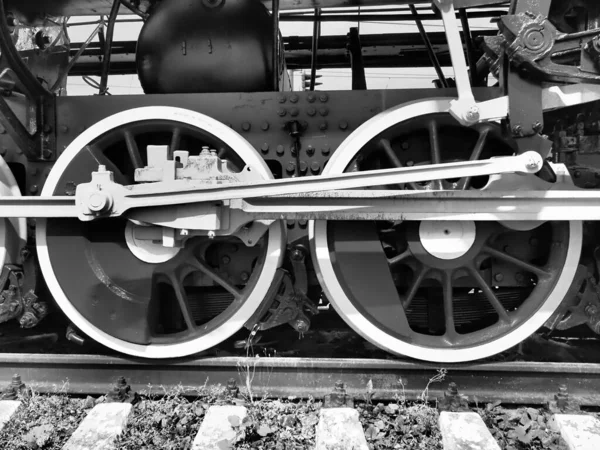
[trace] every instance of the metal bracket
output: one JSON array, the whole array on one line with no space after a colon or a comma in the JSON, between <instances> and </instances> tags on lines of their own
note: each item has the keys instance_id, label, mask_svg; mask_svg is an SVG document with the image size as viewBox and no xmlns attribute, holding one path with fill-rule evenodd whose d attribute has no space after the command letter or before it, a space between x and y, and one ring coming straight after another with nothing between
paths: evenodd
<instances>
[{"instance_id":1,"label":"metal bracket","mask_svg":"<svg viewBox=\"0 0 600 450\"><path fill-rule=\"evenodd\" d=\"M465 55L456 17L453 0L434 0L434 3L440 11L445 29L446 37L454 71L456 85L458 93L458 99L451 102L449 113L461 124L469 126L482 121L490 120L480 110L475 100L472 90Z\"/></svg>"}]
</instances>

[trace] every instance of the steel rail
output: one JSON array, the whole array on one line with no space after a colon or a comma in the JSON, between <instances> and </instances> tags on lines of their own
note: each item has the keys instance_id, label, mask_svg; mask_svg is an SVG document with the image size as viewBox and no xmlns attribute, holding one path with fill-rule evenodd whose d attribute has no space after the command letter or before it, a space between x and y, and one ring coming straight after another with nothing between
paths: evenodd
<instances>
[{"instance_id":1,"label":"steel rail","mask_svg":"<svg viewBox=\"0 0 600 450\"><path fill-rule=\"evenodd\" d=\"M241 387L250 386L253 396L288 397L321 397L330 392L337 379L345 382L348 393L358 399L364 398L369 380L373 385L375 400L405 395L407 399L418 399L425 390L429 381L441 369L448 370L444 382L429 384L428 399L441 398L449 382L455 382L463 395L468 395L470 401L485 402L501 399L503 403L543 404L552 399L560 384L567 386L570 397L583 405L600 405L600 364L568 363L514 362L451 365L436 365L398 360L366 359L235 357L192 359L172 361L138 360L131 358L91 355L0 354L0 383L9 383L13 374L19 374L26 384L43 393L51 393L68 381L68 393L96 395L106 393L117 377L124 376L134 390L161 393L173 388L184 387L189 395L194 395L203 386L225 385L233 377Z\"/></svg>"}]
</instances>

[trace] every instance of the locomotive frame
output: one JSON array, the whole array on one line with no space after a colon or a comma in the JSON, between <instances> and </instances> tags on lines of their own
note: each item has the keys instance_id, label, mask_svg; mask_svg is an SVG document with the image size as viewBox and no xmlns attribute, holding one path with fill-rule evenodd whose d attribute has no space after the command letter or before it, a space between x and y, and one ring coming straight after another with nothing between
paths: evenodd
<instances>
[{"instance_id":1,"label":"locomotive frame","mask_svg":"<svg viewBox=\"0 0 600 450\"><path fill-rule=\"evenodd\" d=\"M258 33L265 57L263 78L273 87L271 92L171 93L168 81L145 88L156 92L141 96L106 96L115 24L122 5L148 22L159 11L169 18L169 2L88 1L85 14L108 14L106 34L101 41L102 62L95 68L76 64L86 52L99 51L88 42L59 54L42 52L51 43L40 27L33 40L38 50L17 50L13 37L19 19L38 26L39 13L61 16L81 12L76 0L43 5L33 1L16 4L0 2L0 48L6 68L0 76L1 179L0 217L4 217L3 321L17 318L24 327L32 327L48 313L48 304L39 297L37 262L57 304L81 331L111 348L137 356L159 358L190 355L220 343L244 326L254 333L287 323L302 333L308 329L321 289L347 323L369 341L391 352L434 361L453 362L484 358L513 346L542 326L561 329L585 323L598 329L596 278L598 255L593 223L581 222L598 220L596 102L600 97L600 32L592 2L514 0L499 20L500 34L484 37L480 60L468 27L468 8L505 4L497 0L435 0L434 13L442 19L455 79L446 79L418 11L410 5L426 51L439 76L438 89L365 91L365 64L356 30L348 35L354 91L315 91L320 20L327 20L318 8L344 5L333 1L316 4L309 92L290 92L279 29L280 10L304 7L303 3L270 2L272 31ZM99 97L73 97L57 95L69 71L100 71ZM191 299L199 288L218 312L201 319ZM581 3L588 6L589 16L558 21ZM234 0L200 2L207 15ZM168 71L150 51L151 69L138 62L140 70ZM67 280L79 263L82 288ZM498 86L485 87L489 73L498 77ZM213 69L199 65L193 69L210 77ZM528 250L505 250L516 242ZM222 267L240 264L232 273ZM389 2L362 2L371 6ZM94 33L104 33L101 23Z\"/></svg>"}]
</instances>

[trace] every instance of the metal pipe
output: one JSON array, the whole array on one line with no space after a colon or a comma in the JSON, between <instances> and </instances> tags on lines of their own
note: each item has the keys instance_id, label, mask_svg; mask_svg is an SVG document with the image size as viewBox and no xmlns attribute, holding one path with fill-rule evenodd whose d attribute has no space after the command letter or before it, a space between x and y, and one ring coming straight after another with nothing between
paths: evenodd
<instances>
[{"instance_id":1,"label":"metal pipe","mask_svg":"<svg viewBox=\"0 0 600 450\"><path fill-rule=\"evenodd\" d=\"M110 68L111 53L115 24L121 4L121 0L114 0L109 17L106 35L106 39L103 58L103 62L100 82L99 95L105 95L106 93Z\"/></svg>"},{"instance_id":2,"label":"metal pipe","mask_svg":"<svg viewBox=\"0 0 600 450\"><path fill-rule=\"evenodd\" d=\"M273 65L273 88L275 92L279 91L279 33L280 35L279 24L280 19L279 15L280 11L279 6L279 0L272 0L273 29L273 51L272 55Z\"/></svg>"},{"instance_id":3,"label":"metal pipe","mask_svg":"<svg viewBox=\"0 0 600 450\"><path fill-rule=\"evenodd\" d=\"M476 86L477 76L477 70L476 66L477 62L472 37L470 30L466 9L459 9L459 14L463 30L463 34L466 46L467 52L467 57L470 73L470 77L472 86Z\"/></svg>"},{"instance_id":4,"label":"metal pipe","mask_svg":"<svg viewBox=\"0 0 600 450\"><path fill-rule=\"evenodd\" d=\"M311 61L310 84L310 91L314 91L315 87L316 74L317 66L319 42L321 29L320 20L321 12L320 8L315 8L314 15L313 31L312 44Z\"/></svg>"},{"instance_id":5,"label":"metal pipe","mask_svg":"<svg viewBox=\"0 0 600 450\"><path fill-rule=\"evenodd\" d=\"M439 61L431 43L424 28L420 18L414 4L410 4L409 7L413 16L413 18L416 24L423 41L426 46L429 57L434 67L439 79L442 86L446 88L448 87L448 83L444 75L440 65Z\"/></svg>"},{"instance_id":6,"label":"metal pipe","mask_svg":"<svg viewBox=\"0 0 600 450\"><path fill-rule=\"evenodd\" d=\"M103 27L103 23L100 23L90 35L86 41L81 46L77 52L73 57L65 69L64 69L51 89L53 93L62 83L64 79L69 73L96 35L101 31Z\"/></svg>"},{"instance_id":7,"label":"metal pipe","mask_svg":"<svg viewBox=\"0 0 600 450\"><path fill-rule=\"evenodd\" d=\"M367 14L361 13L360 15L356 14L349 15L339 14L321 14L320 22L352 22L383 21L387 22L406 21L414 21L414 16L410 14ZM467 14L469 18L492 18L506 15L506 11L497 10L495 11L479 11ZM279 18L281 22L309 22L314 20L314 14L308 15L283 15ZM421 14L420 17L423 20L440 20L439 15L431 14Z\"/></svg>"}]
</instances>

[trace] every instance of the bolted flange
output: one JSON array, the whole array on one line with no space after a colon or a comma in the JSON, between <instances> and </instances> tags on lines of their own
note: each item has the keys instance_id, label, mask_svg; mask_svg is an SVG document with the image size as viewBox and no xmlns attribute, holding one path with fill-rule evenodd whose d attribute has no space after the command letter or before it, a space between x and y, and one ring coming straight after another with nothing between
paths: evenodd
<instances>
[{"instance_id":1,"label":"bolted flange","mask_svg":"<svg viewBox=\"0 0 600 450\"><path fill-rule=\"evenodd\" d=\"M27 386L23 383L19 374L15 374L12 378L11 383L5 387L0 395L0 400L17 400L20 394L25 392Z\"/></svg>"},{"instance_id":2,"label":"bolted flange","mask_svg":"<svg viewBox=\"0 0 600 450\"><path fill-rule=\"evenodd\" d=\"M450 382L447 389L444 393L444 397L438 403L438 410L442 411L457 412L465 411L469 411L468 404L468 397L460 394L457 386L455 382Z\"/></svg>"},{"instance_id":3,"label":"bolted flange","mask_svg":"<svg viewBox=\"0 0 600 450\"><path fill-rule=\"evenodd\" d=\"M347 394L344 383L341 381L337 381L333 390L330 394L325 395L323 405L324 408L332 408L345 407L354 408L354 399Z\"/></svg>"},{"instance_id":4,"label":"bolted flange","mask_svg":"<svg viewBox=\"0 0 600 450\"><path fill-rule=\"evenodd\" d=\"M130 385L129 385L124 377L119 377L111 389L106 395L107 402L120 403L128 403L135 404L138 400L138 394L132 390Z\"/></svg>"},{"instance_id":5,"label":"bolted flange","mask_svg":"<svg viewBox=\"0 0 600 450\"><path fill-rule=\"evenodd\" d=\"M558 392L554 396L554 400L548 401L548 410L553 413L576 413L580 412L580 407L578 403L569 397L569 393L565 384L560 384L558 388Z\"/></svg>"}]
</instances>

